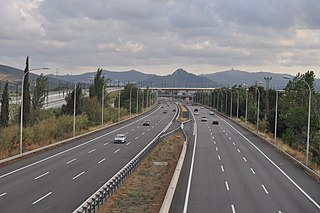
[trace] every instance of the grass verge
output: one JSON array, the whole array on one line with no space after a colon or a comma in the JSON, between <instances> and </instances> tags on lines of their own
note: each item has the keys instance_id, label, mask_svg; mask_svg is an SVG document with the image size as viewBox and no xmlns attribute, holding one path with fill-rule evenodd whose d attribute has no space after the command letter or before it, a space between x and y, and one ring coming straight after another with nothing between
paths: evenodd
<instances>
[{"instance_id":1,"label":"grass verge","mask_svg":"<svg viewBox=\"0 0 320 213\"><path fill-rule=\"evenodd\" d=\"M170 183L173 174L183 146L184 140L181 130L164 141L159 143L146 157L126 181L123 186L119 188L115 194L111 197L99 211L101 213L125 212L129 213L140 212L159 212L168 187Z\"/></svg>"}]
</instances>

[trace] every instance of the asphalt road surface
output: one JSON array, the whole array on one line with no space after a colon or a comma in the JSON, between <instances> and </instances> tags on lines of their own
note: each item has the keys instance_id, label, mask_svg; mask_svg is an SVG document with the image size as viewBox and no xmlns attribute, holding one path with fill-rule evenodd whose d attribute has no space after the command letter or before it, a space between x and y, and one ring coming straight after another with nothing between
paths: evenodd
<instances>
[{"instance_id":1,"label":"asphalt road surface","mask_svg":"<svg viewBox=\"0 0 320 213\"><path fill-rule=\"evenodd\" d=\"M0 168L0 212L8 212L12 213L25 212L72 212L126 164L163 130L172 120L177 112L173 112L174 104L168 105L166 103L164 108L157 107L156 109L144 116L131 120L90 136L83 138L55 149L51 150ZM122 133L126 135L128 141L124 144L114 144L113 139L117 133ZM143 120L150 120L150 126L142 126ZM169 111L167 114L162 113L165 108Z\"/></svg>"},{"instance_id":2,"label":"asphalt road surface","mask_svg":"<svg viewBox=\"0 0 320 213\"><path fill-rule=\"evenodd\" d=\"M235 123L226 118L217 115L209 115L209 110L198 107L190 106L192 112L195 108L199 108L199 115L194 116L196 121L194 132L195 136L190 142L188 146L188 150L175 195L171 207L170 212L192 212L243 213L268 213L272 212L281 213L309 213L320 212L320 188L319 184L306 175L304 171L281 155L254 135ZM201 116L207 116L208 122L201 121ZM212 120L218 120L220 125L213 125Z\"/></svg>"}]
</instances>

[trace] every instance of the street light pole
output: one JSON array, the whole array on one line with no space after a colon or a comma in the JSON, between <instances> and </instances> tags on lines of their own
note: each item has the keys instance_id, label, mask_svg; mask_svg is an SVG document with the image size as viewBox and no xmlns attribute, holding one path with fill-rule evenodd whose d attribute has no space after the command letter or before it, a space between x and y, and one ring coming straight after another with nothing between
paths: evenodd
<instances>
[{"instance_id":1,"label":"street light pole","mask_svg":"<svg viewBox=\"0 0 320 213\"><path fill-rule=\"evenodd\" d=\"M259 112L260 98L260 92L258 86L257 88L258 94L257 109L257 131L256 129L258 135L259 132Z\"/></svg>"},{"instance_id":2,"label":"street light pole","mask_svg":"<svg viewBox=\"0 0 320 213\"><path fill-rule=\"evenodd\" d=\"M245 116L245 122L247 125L248 115L248 108L247 110L248 106L248 90L246 87L246 103Z\"/></svg>"},{"instance_id":3,"label":"street light pole","mask_svg":"<svg viewBox=\"0 0 320 213\"><path fill-rule=\"evenodd\" d=\"M237 118L239 118L239 100L240 94L239 96L239 92L236 88L237 96Z\"/></svg>"},{"instance_id":4,"label":"street light pole","mask_svg":"<svg viewBox=\"0 0 320 213\"><path fill-rule=\"evenodd\" d=\"M231 94L231 99L230 112L230 118L232 118L232 112L233 98L232 89L230 90Z\"/></svg>"},{"instance_id":5,"label":"street light pole","mask_svg":"<svg viewBox=\"0 0 320 213\"><path fill-rule=\"evenodd\" d=\"M119 86L119 91L118 96L119 94L118 99L118 123L120 120L120 88Z\"/></svg>"},{"instance_id":6,"label":"street light pole","mask_svg":"<svg viewBox=\"0 0 320 213\"><path fill-rule=\"evenodd\" d=\"M137 95L136 108L136 113L138 116L139 112L139 88L137 88Z\"/></svg>"},{"instance_id":7,"label":"street light pole","mask_svg":"<svg viewBox=\"0 0 320 213\"><path fill-rule=\"evenodd\" d=\"M75 132L76 118L75 120L76 112L76 94L77 96L76 87L77 83L75 83L74 92L74 105L73 120L73 137L75 137Z\"/></svg>"},{"instance_id":8,"label":"street light pole","mask_svg":"<svg viewBox=\"0 0 320 213\"><path fill-rule=\"evenodd\" d=\"M35 68L33 69L28 69L24 74L22 78L22 87L21 100L21 104L20 121L20 155L22 155L23 151L23 142L22 138L23 134L23 111L24 105L23 107L24 97L23 95L24 91L24 85L25 77L30 71L37 70L41 70L50 69L48 68Z\"/></svg>"},{"instance_id":9,"label":"street light pole","mask_svg":"<svg viewBox=\"0 0 320 213\"><path fill-rule=\"evenodd\" d=\"M132 110L132 90L133 86L131 84L130 93L130 107L129 105L130 116L131 118Z\"/></svg>"},{"instance_id":10,"label":"street light pole","mask_svg":"<svg viewBox=\"0 0 320 213\"><path fill-rule=\"evenodd\" d=\"M101 114L102 112L101 119L101 124L103 128L104 124L104 93L105 83L103 83L102 92L102 107L101 112L102 110Z\"/></svg>"},{"instance_id":11,"label":"street light pole","mask_svg":"<svg viewBox=\"0 0 320 213\"><path fill-rule=\"evenodd\" d=\"M278 91L276 88L276 99L275 114L275 123L274 138L274 143L276 147L277 133L277 127L278 113Z\"/></svg>"}]
</instances>

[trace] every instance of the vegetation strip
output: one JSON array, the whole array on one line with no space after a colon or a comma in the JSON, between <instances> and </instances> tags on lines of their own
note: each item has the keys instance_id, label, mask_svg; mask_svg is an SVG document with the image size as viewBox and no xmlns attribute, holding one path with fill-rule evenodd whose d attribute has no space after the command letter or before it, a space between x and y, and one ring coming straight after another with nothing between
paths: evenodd
<instances>
[{"instance_id":1,"label":"vegetation strip","mask_svg":"<svg viewBox=\"0 0 320 213\"><path fill-rule=\"evenodd\" d=\"M184 141L183 133L180 130L179 132L160 143L150 152L138 167L131 175L124 184L106 203L100 210L101 213L106 212L159 212L162 203L169 185L181 152Z\"/></svg>"}]
</instances>

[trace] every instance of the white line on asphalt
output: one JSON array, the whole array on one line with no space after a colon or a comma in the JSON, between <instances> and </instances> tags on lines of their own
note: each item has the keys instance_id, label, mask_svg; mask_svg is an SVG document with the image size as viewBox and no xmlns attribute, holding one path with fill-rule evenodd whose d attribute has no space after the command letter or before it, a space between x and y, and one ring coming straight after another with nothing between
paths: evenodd
<instances>
[{"instance_id":1,"label":"white line on asphalt","mask_svg":"<svg viewBox=\"0 0 320 213\"><path fill-rule=\"evenodd\" d=\"M211 131L211 129L209 128L210 133Z\"/></svg>"},{"instance_id":2,"label":"white line on asphalt","mask_svg":"<svg viewBox=\"0 0 320 213\"><path fill-rule=\"evenodd\" d=\"M231 205L232 211L232 213L236 213L234 205Z\"/></svg>"},{"instance_id":3,"label":"white line on asphalt","mask_svg":"<svg viewBox=\"0 0 320 213\"><path fill-rule=\"evenodd\" d=\"M233 141L233 145L237 145L234 143Z\"/></svg>"},{"instance_id":4,"label":"white line on asphalt","mask_svg":"<svg viewBox=\"0 0 320 213\"><path fill-rule=\"evenodd\" d=\"M134 129L130 130L132 131L136 130Z\"/></svg>"},{"instance_id":5,"label":"white line on asphalt","mask_svg":"<svg viewBox=\"0 0 320 213\"><path fill-rule=\"evenodd\" d=\"M148 131L152 130L150 129L146 130Z\"/></svg>"},{"instance_id":6,"label":"white line on asphalt","mask_svg":"<svg viewBox=\"0 0 320 213\"><path fill-rule=\"evenodd\" d=\"M214 141L214 144L216 144L216 141Z\"/></svg>"},{"instance_id":7,"label":"white line on asphalt","mask_svg":"<svg viewBox=\"0 0 320 213\"><path fill-rule=\"evenodd\" d=\"M227 132L226 135L227 136L228 136Z\"/></svg>"},{"instance_id":8,"label":"white line on asphalt","mask_svg":"<svg viewBox=\"0 0 320 213\"><path fill-rule=\"evenodd\" d=\"M221 160L220 154L219 156L218 154L218 159Z\"/></svg>"},{"instance_id":9,"label":"white line on asphalt","mask_svg":"<svg viewBox=\"0 0 320 213\"><path fill-rule=\"evenodd\" d=\"M216 147L216 151L218 151L218 147Z\"/></svg>"},{"instance_id":10,"label":"white line on asphalt","mask_svg":"<svg viewBox=\"0 0 320 213\"><path fill-rule=\"evenodd\" d=\"M255 174L255 171L251 168L250 168L252 173Z\"/></svg>"},{"instance_id":11,"label":"white line on asphalt","mask_svg":"<svg viewBox=\"0 0 320 213\"><path fill-rule=\"evenodd\" d=\"M111 142L106 142L108 143L104 143L103 145L107 145Z\"/></svg>"},{"instance_id":12,"label":"white line on asphalt","mask_svg":"<svg viewBox=\"0 0 320 213\"><path fill-rule=\"evenodd\" d=\"M140 128L140 126L137 126L137 128Z\"/></svg>"},{"instance_id":13,"label":"white line on asphalt","mask_svg":"<svg viewBox=\"0 0 320 213\"><path fill-rule=\"evenodd\" d=\"M225 130L222 131L225 132Z\"/></svg>"},{"instance_id":14,"label":"white line on asphalt","mask_svg":"<svg viewBox=\"0 0 320 213\"><path fill-rule=\"evenodd\" d=\"M99 164L106 160L106 158L104 158L97 163Z\"/></svg>"},{"instance_id":15,"label":"white line on asphalt","mask_svg":"<svg viewBox=\"0 0 320 213\"><path fill-rule=\"evenodd\" d=\"M144 132L141 134L144 135L146 133Z\"/></svg>"},{"instance_id":16,"label":"white line on asphalt","mask_svg":"<svg viewBox=\"0 0 320 213\"><path fill-rule=\"evenodd\" d=\"M75 180L76 179L85 173L85 171L82 172L71 179Z\"/></svg>"},{"instance_id":17,"label":"white line on asphalt","mask_svg":"<svg viewBox=\"0 0 320 213\"><path fill-rule=\"evenodd\" d=\"M263 184L262 187L267 195L268 194L269 194L267 190Z\"/></svg>"},{"instance_id":18,"label":"white line on asphalt","mask_svg":"<svg viewBox=\"0 0 320 213\"><path fill-rule=\"evenodd\" d=\"M240 150L238 149L237 150L240 154Z\"/></svg>"},{"instance_id":19,"label":"white line on asphalt","mask_svg":"<svg viewBox=\"0 0 320 213\"><path fill-rule=\"evenodd\" d=\"M184 204L183 213L187 213L187 211L189 199L191 185L192 177L194 166L195 155L196 151L197 141L197 123L193 113L191 113L194 121L194 126L193 135L195 136L193 150L191 162L190 166L190 170L189 175L187 188L186 193L185 200Z\"/></svg>"},{"instance_id":20,"label":"white line on asphalt","mask_svg":"<svg viewBox=\"0 0 320 213\"><path fill-rule=\"evenodd\" d=\"M97 149L92 149L92 150L87 153L91 153L95 151Z\"/></svg>"},{"instance_id":21,"label":"white line on asphalt","mask_svg":"<svg viewBox=\"0 0 320 213\"><path fill-rule=\"evenodd\" d=\"M211 134L212 135L213 135L212 131Z\"/></svg>"},{"instance_id":22,"label":"white line on asphalt","mask_svg":"<svg viewBox=\"0 0 320 213\"><path fill-rule=\"evenodd\" d=\"M130 132L125 132L125 135L129 133Z\"/></svg>"},{"instance_id":23,"label":"white line on asphalt","mask_svg":"<svg viewBox=\"0 0 320 213\"><path fill-rule=\"evenodd\" d=\"M229 190L229 186L227 181L225 181L225 185L228 192Z\"/></svg>"},{"instance_id":24,"label":"white line on asphalt","mask_svg":"<svg viewBox=\"0 0 320 213\"><path fill-rule=\"evenodd\" d=\"M234 127L224 119L222 117L218 116L221 120L222 120L238 133L241 136L250 144L263 156L277 169L290 181L293 185L309 199L318 209L320 209L320 205L307 194L292 178L288 175L275 163L263 152L255 145L246 137Z\"/></svg>"},{"instance_id":25,"label":"white line on asphalt","mask_svg":"<svg viewBox=\"0 0 320 213\"><path fill-rule=\"evenodd\" d=\"M243 159L246 163L247 161L245 157L244 156Z\"/></svg>"},{"instance_id":26,"label":"white line on asphalt","mask_svg":"<svg viewBox=\"0 0 320 213\"><path fill-rule=\"evenodd\" d=\"M142 117L137 120L127 124L117 129L111 131L103 135L96 137L95 138L68 149L55 154L40 160L22 167L20 168L4 174L2 175L0 175L0 179L5 177L28 168L46 161L61 155L88 144L99 139L104 137L131 125L135 124L135 123L140 121L153 114L157 112L157 110L147 115ZM136 127L139 128L140 126Z\"/></svg>"},{"instance_id":27,"label":"white line on asphalt","mask_svg":"<svg viewBox=\"0 0 320 213\"><path fill-rule=\"evenodd\" d=\"M134 139L136 140L140 137L138 136Z\"/></svg>"},{"instance_id":28,"label":"white line on asphalt","mask_svg":"<svg viewBox=\"0 0 320 213\"><path fill-rule=\"evenodd\" d=\"M113 153L116 153L120 151L120 149L118 149Z\"/></svg>"},{"instance_id":29,"label":"white line on asphalt","mask_svg":"<svg viewBox=\"0 0 320 213\"><path fill-rule=\"evenodd\" d=\"M214 136L212 136L212 139L214 139Z\"/></svg>"},{"instance_id":30,"label":"white line on asphalt","mask_svg":"<svg viewBox=\"0 0 320 213\"><path fill-rule=\"evenodd\" d=\"M221 171L224 172L224 168L221 164Z\"/></svg>"},{"instance_id":31,"label":"white line on asphalt","mask_svg":"<svg viewBox=\"0 0 320 213\"><path fill-rule=\"evenodd\" d=\"M229 137L229 140L231 140L231 137Z\"/></svg>"},{"instance_id":32,"label":"white line on asphalt","mask_svg":"<svg viewBox=\"0 0 320 213\"><path fill-rule=\"evenodd\" d=\"M71 160L66 163L67 164L69 164L77 160L77 158L75 158Z\"/></svg>"},{"instance_id":33,"label":"white line on asphalt","mask_svg":"<svg viewBox=\"0 0 320 213\"><path fill-rule=\"evenodd\" d=\"M154 126L151 127L154 128Z\"/></svg>"},{"instance_id":34,"label":"white line on asphalt","mask_svg":"<svg viewBox=\"0 0 320 213\"><path fill-rule=\"evenodd\" d=\"M280 211L278 211L278 213L283 213Z\"/></svg>"},{"instance_id":35,"label":"white line on asphalt","mask_svg":"<svg viewBox=\"0 0 320 213\"><path fill-rule=\"evenodd\" d=\"M50 192L48 193L42 197L32 203L34 205L42 200L52 194L52 192Z\"/></svg>"},{"instance_id":36,"label":"white line on asphalt","mask_svg":"<svg viewBox=\"0 0 320 213\"><path fill-rule=\"evenodd\" d=\"M0 197L2 197L6 195L8 193L2 193L1 195L0 193Z\"/></svg>"},{"instance_id":37,"label":"white line on asphalt","mask_svg":"<svg viewBox=\"0 0 320 213\"><path fill-rule=\"evenodd\" d=\"M36 180L50 173L48 172L46 172L34 178Z\"/></svg>"},{"instance_id":38,"label":"white line on asphalt","mask_svg":"<svg viewBox=\"0 0 320 213\"><path fill-rule=\"evenodd\" d=\"M130 142L129 142L125 145L127 146L132 143Z\"/></svg>"}]
</instances>

